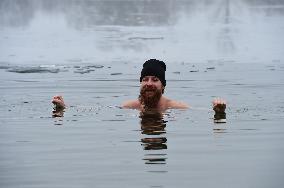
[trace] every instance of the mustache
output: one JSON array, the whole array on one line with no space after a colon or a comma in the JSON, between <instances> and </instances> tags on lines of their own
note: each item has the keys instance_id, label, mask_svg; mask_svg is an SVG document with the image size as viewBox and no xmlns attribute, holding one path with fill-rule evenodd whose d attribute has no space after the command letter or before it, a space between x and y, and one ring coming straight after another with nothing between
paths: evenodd
<instances>
[{"instance_id":1,"label":"mustache","mask_svg":"<svg viewBox=\"0 0 284 188\"><path fill-rule=\"evenodd\" d=\"M148 86L146 85L142 87L141 91L155 91L158 89L154 86L150 86L152 85Z\"/></svg>"}]
</instances>

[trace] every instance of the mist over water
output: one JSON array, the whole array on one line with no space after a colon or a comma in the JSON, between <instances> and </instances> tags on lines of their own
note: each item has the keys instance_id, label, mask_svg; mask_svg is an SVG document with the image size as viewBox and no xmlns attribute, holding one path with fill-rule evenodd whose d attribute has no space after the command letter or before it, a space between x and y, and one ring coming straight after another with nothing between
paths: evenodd
<instances>
[{"instance_id":1,"label":"mist over water","mask_svg":"<svg viewBox=\"0 0 284 188\"><path fill-rule=\"evenodd\" d=\"M138 60L143 60L154 57L167 60L168 62L187 61L200 62L223 59L244 62L283 61L284 47L284 1L278 1L218 0L188 1L180 0L130 1L126 0L116 1L101 1L97 0L81 1L65 1L53 0L49 1L23 0L0 0L0 59L1 63L24 64L68 64L76 62L88 63L119 60L125 61Z\"/></svg>"}]
</instances>

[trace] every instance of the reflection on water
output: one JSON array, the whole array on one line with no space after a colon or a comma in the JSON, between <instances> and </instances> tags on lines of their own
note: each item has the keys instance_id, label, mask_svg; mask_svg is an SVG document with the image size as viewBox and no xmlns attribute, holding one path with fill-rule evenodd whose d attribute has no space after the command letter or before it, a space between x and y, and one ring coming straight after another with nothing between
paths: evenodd
<instances>
[{"instance_id":1,"label":"reflection on water","mask_svg":"<svg viewBox=\"0 0 284 188\"><path fill-rule=\"evenodd\" d=\"M61 108L56 107L58 108L55 107L52 112L52 117L63 117L64 115L64 110L65 109Z\"/></svg>"},{"instance_id":2,"label":"reflection on water","mask_svg":"<svg viewBox=\"0 0 284 188\"><path fill-rule=\"evenodd\" d=\"M163 117L163 114L159 112L153 111L148 111L146 112L142 112L140 113L141 123L141 134L146 137L141 139L142 145L144 148L144 150L150 151L154 151L152 152L146 152L145 156L144 156L143 160L145 160L145 164L166 164L167 154L159 150L166 150L167 148L167 139L165 136L166 132L165 127L166 129L166 122Z\"/></svg>"},{"instance_id":3,"label":"reflection on water","mask_svg":"<svg viewBox=\"0 0 284 188\"><path fill-rule=\"evenodd\" d=\"M228 125L224 123L220 122L222 123L215 123L213 127L213 133L216 134L222 134L227 133L227 129L229 129L227 127Z\"/></svg>"}]
</instances>

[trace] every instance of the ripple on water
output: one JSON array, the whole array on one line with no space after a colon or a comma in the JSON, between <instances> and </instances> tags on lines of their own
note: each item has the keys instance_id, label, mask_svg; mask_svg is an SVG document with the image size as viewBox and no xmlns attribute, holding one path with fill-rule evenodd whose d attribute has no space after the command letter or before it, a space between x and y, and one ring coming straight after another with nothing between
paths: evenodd
<instances>
[{"instance_id":1,"label":"ripple on water","mask_svg":"<svg viewBox=\"0 0 284 188\"><path fill-rule=\"evenodd\" d=\"M122 75L122 73L111 73L110 75L114 76L115 75Z\"/></svg>"}]
</instances>

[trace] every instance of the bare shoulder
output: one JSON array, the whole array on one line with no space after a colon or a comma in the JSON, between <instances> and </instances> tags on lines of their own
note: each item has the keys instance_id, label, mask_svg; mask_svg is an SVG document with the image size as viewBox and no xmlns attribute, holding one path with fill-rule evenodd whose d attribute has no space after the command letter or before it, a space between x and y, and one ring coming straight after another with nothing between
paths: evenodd
<instances>
[{"instance_id":1,"label":"bare shoulder","mask_svg":"<svg viewBox=\"0 0 284 188\"><path fill-rule=\"evenodd\" d=\"M167 102L167 104L168 108L183 109L188 109L189 107L186 103L179 101L172 100L168 99Z\"/></svg>"},{"instance_id":2,"label":"bare shoulder","mask_svg":"<svg viewBox=\"0 0 284 188\"><path fill-rule=\"evenodd\" d=\"M137 100L133 100L125 101L122 105L123 108L140 109L141 105L139 101L140 100L135 99Z\"/></svg>"}]
</instances>

